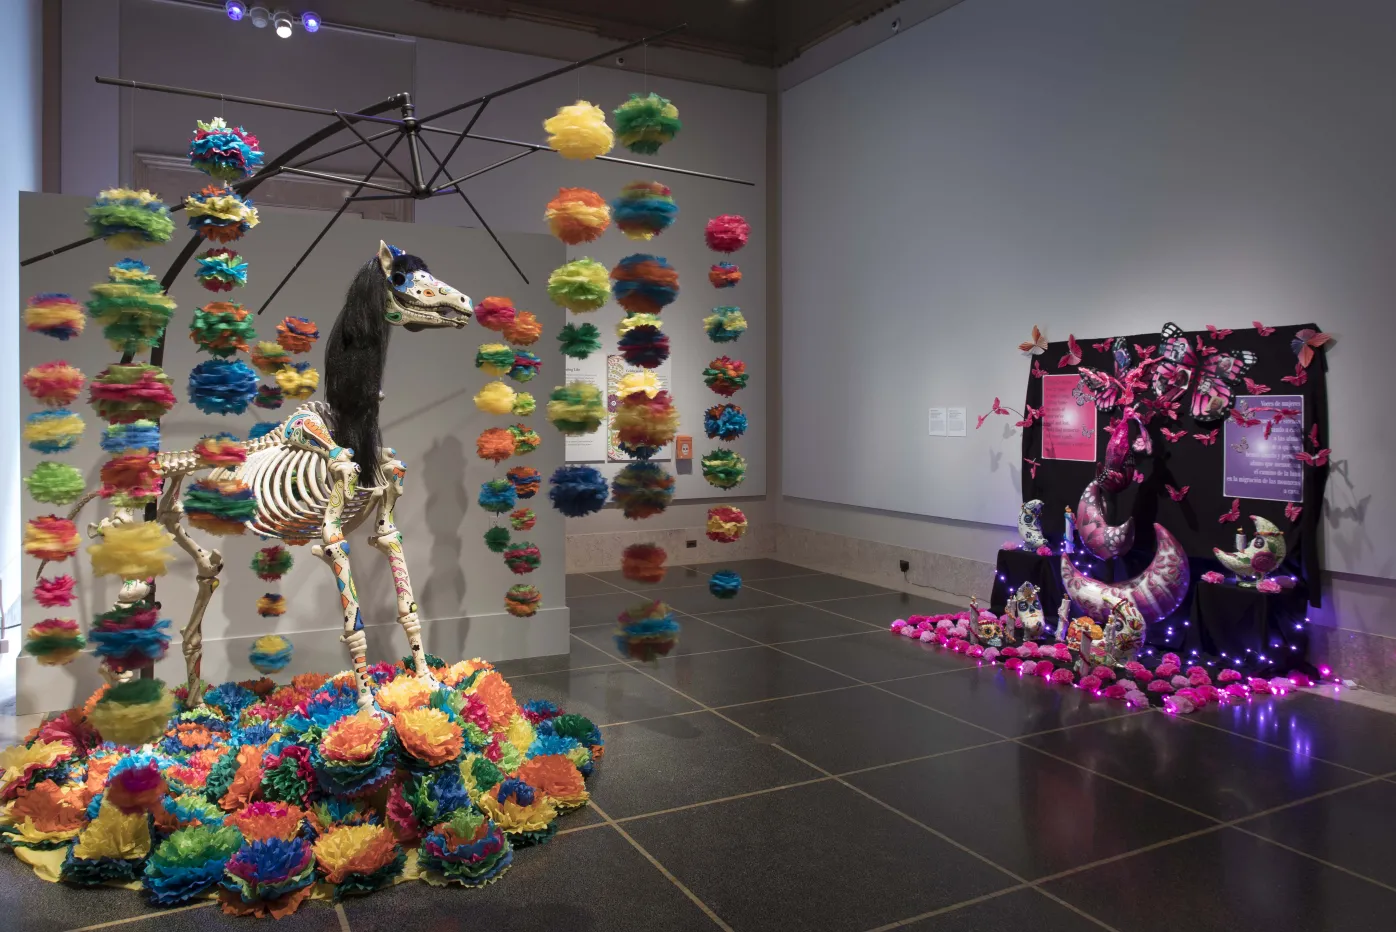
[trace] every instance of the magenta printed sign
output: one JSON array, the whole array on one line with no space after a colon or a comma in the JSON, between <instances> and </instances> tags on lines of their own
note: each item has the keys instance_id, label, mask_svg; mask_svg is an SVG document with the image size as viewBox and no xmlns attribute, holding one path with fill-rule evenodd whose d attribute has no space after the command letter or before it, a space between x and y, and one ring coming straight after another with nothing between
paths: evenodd
<instances>
[{"instance_id":1,"label":"magenta printed sign","mask_svg":"<svg viewBox=\"0 0 1396 932\"><path fill-rule=\"evenodd\" d=\"M1097 413L1094 401L1075 395L1073 391L1080 381L1078 374L1064 375L1045 375L1042 379L1042 418L1041 451L1043 459L1091 461L1096 460L1097 438Z\"/></svg>"},{"instance_id":2,"label":"magenta printed sign","mask_svg":"<svg viewBox=\"0 0 1396 932\"><path fill-rule=\"evenodd\" d=\"M1303 503L1303 464L1294 456L1304 449L1303 397L1299 395L1262 395L1236 397L1236 411L1260 423L1247 426L1228 418L1224 428L1224 466L1223 497L1240 498Z\"/></svg>"}]
</instances>

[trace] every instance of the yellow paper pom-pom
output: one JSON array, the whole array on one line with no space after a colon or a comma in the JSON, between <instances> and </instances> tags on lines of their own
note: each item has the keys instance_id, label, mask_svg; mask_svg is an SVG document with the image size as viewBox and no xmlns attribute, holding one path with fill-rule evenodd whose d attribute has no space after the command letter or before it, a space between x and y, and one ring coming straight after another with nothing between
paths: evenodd
<instances>
[{"instance_id":1,"label":"yellow paper pom-pom","mask_svg":"<svg viewBox=\"0 0 1396 932\"><path fill-rule=\"evenodd\" d=\"M353 876L368 876L392 862L396 855L397 841L391 829L384 825L359 824L336 826L318 837L314 844L316 867L328 883L339 884Z\"/></svg>"},{"instance_id":2,"label":"yellow paper pom-pom","mask_svg":"<svg viewBox=\"0 0 1396 932\"><path fill-rule=\"evenodd\" d=\"M116 685L106 690L92 708L88 718L104 739L122 745L139 745L156 739L163 733L174 708L174 696L159 679L140 679Z\"/></svg>"},{"instance_id":3,"label":"yellow paper pom-pom","mask_svg":"<svg viewBox=\"0 0 1396 932\"><path fill-rule=\"evenodd\" d=\"M629 373L622 377L617 388L617 396L621 399L625 399L638 392L642 392L647 398L654 398L662 389L654 372L649 370Z\"/></svg>"},{"instance_id":4,"label":"yellow paper pom-pom","mask_svg":"<svg viewBox=\"0 0 1396 932\"><path fill-rule=\"evenodd\" d=\"M425 708L430 698L431 688L415 676L403 675L396 678L379 689L375 697L379 706L386 712L394 715L414 709Z\"/></svg>"},{"instance_id":5,"label":"yellow paper pom-pom","mask_svg":"<svg viewBox=\"0 0 1396 932\"><path fill-rule=\"evenodd\" d=\"M173 536L160 525L150 520L132 524L110 526L104 530L100 541L92 544L88 549L95 575L113 575L125 579L143 579L166 574L166 564L172 555L167 551L174 541Z\"/></svg>"},{"instance_id":6,"label":"yellow paper pom-pom","mask_svg":"<svg viewBox=\"0 0 1396 932\"><path fill-rule=\"evenodd\" d=\"M473 398L477 409L488 414L507 415L511 413L516 399L516 393L512 388L502 381L492 381L484 386Z\"/></svg>"},{"instance_id":7,"label":"yellow paper pom-pom","mask_svg":"<svg viewBox=\"0 0 1396 932\"><path fill-rule=\"evenodd\" d=\"M482 812L508 834L543 832L557 818L557 811L544 793L535 792L532 803L526 805L520 804L517 794L506 794L500 799L502 783L493 789L480 795L478 805Z\"/></svg>"},{"instance_id":8,"label":"yellow paper pom-pom","mask_svg":"<svg viewBox=\"0 0 1396 932\"><path fill-rule=\"evenodd\" d=\"M397 714L394 719L394 726L400 743L408 754L431 767L436 767L458 758L463 748L463 735L461 727L450 720L443 711L433 708L407 710Z\"/></svg>"},{"instance_id":9,"label":"yellow paper pom-pom","mask_svg":"<svg viewBox=\"0 0 1396 932\"><path fill-rule=\"evenodd\" d=\"M309 398L319 386L320 376L317 370L305 363L285 365L275 373L275 379L286 397L295 400L304 400Z\"/></svg>"},{"instance_id":10,"label":"yellow paper pom-pom","mask_svg":"<svg viewBox=\"0 0 1396 932\"><path fill-rule=\"evenodd\" d=\"M614 145L614 134L608 124L603 110L587 101L579 100L573 105L560 107L554 116L544 121L544 130L549 133L548 144L567 159L584 160L607 154Z\"/></svg>"},{"instance_id":11,"label":"yellow paper pom-pom","mask_svg":"<svg viewBox=\"0 0 1396 932\"><path fill-rule=\"evenodd\" d=\"M108 859L134 861L142 859L149 855L151 848L151 837L147 818L144 810L127 815L112 805L102 805L97 816L80 833L71 851L71 858L86 860Z\"/></svg>"},{"instance_id":12,"label":"yellow paper pom-pom","mask_svg":"<svg viewBox=\"0 0 1396 932\"><path fill-rule=\"evenodd\" d=\"M514 351L506 345L495 343L481 345L477 351L476 366L488 375L503 376L508 375L514 363L515 358Z\"/></svg>"}]
</instances>

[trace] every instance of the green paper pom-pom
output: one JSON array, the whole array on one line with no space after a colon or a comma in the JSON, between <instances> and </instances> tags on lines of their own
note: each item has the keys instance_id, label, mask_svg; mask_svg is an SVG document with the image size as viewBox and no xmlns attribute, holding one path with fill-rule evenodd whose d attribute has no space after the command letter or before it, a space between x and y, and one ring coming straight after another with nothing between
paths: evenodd
<instances>
[{"instance_id":1,"label":"green paper pom-pom","mask_svg":"<svg viewBox=\"0 0 1396 932\"><path fill-rule=\"evenodd\" d=\"M550 396L547 412L548 420L561 432L568 435L578 435L592 433L598 429L605 414L605 407L598 385L577 381L554 389Z\"/></svg>"},{"instance_id":2,"label":"green paper pom-pom","mask_svg":"<svg viewBox=\"0 0 1396 932\"><path fill-rule=\"evenodd\" d=\"M104 239L113 248L136 249L166 242L171 238L174 227L168 208L155 194L145 190L114 188L101 191L92 205L87 208L88 225L92 236Z\"/></svg>"},{"instance_id":3,"label":"green paper pom-pom","mask_svg":"<svg viewBox=\"0 0 1396 932\"><path fill-rule=\"evenodd\" d=\"M509 530L503 527L492 527L484 533L484 540L487 547L491 552L502 553L510 546L510 535Z\"/></svg>"},{"instance_id":4,"label":"green paper pom-pom","mask_svg":"<svg viewBox=\"0 0 1396 932\"><path fill-rule=\"evenodd\" d=\"M667 99L653 92L644 97L634 94L614 111L616 136L623 145L631 151L640 154L655 154L663 143L670 142L682 127L677 108Z\"/></svg>"},{"instance_id":5,"label":"green paper pom-pom","mask_svg":"<svg viewBox=\"0 0 1396 932\"><path fill-rule=\"evenodd\" d=\"M37 502L58 505L67 505L77 500L85 491L85 482L81 471L72 465L48 461L38 464L24 480L30 495Z\"/></svg>"},{"instance_id":6,"label":"green paper pom-pom","mask_svg":"<svg viewBox=\"0 0 1396 932\"><path fill-rule=\"evenodd\" d=\"M555 303L576 313L594 311L605 305L611 296L609 269L591 258L581 258L567 263L552 272L549 277L547 288L550 299Z\"/></svg>"},{"instance_id":7,"label":"green paper pom-pom","mask_svg":"<svg viewBox=\"0 0 1396 932\"><path fill-rule=\"evenodd\" d=\"M533 395L527 392L518 392L515 397L512 408L512 413L516 416L526 416L532 414L536 409L536 401Z\"/></svg>"},{"instance_id":8,"label":"green paper pom-pom","mask_svg":"<svg viewBox=\"0 0 1396 932\"><path fill-rule=\"evenodd\" d=\"M212 302L195 310L190 329L190 337L202 350L216 357L227 358L236 354L239 350L246 351L252 341L256 341L256 328L249 312L239 304L228 302Z\"/></svg>"},{"instance_id":9,"label":"green paper pom-pom","mask_svg":"<svg viewBox=\"0 0 1396 932\"><path fill-rule=\"evenodd\" d=\"M586 359L590 353L601 350L600 330L591 323L573 324L569 323L563 327L557 338L561 346L561 351L564 355L578 359Z\"/></svg>"},{"instance_id":10,"label":"green paper pom-pom","mask_svg":"<svg viewBox=\"0 0 1396 932\"><path fill-rule=\"evenodd\" d=\"M175 302L164 292L159 280L144 262L124 258L109 269L109 281L92 286L87 308L93 319L103 325L103 335L117 352L134 354L145 351L159 342L176 307Z\"/></svg>"},{"instance_id":11,"label":"green paper pom-pom","mask_svg":"<svg viewBox=\"0 0 1396 932\"><path fill-rule=\"evenodd\" d=\"M478 349L475 361L475 366L492 375L503 375L508 374L514 365L515 357L515 351L509 346L502 344L484 344Z\"/></svg>"},{"instance_id":12,"label":"green paper pom-pom","mask_svg":"<svg viewBox=\"0 0 1396 932\"><path fill-rule=\"evenodd\" d=\"M746 461L741 455L730 449L717 449L703 456L701 463L702 475L708 483L719 489L732 489L743 480L746 469Z\"/></svg>"}]
</instances>

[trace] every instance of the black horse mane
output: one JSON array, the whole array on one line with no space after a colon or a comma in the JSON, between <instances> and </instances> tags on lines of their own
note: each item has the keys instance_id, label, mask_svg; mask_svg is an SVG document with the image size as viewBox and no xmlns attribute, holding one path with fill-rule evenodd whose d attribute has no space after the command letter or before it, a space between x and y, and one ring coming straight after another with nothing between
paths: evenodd
<instances>
[{"instance_id":1,"label":"black horse mane","mask_svg":"<svg viewBox=\"0 0 1396 932\"><path fill-rule=\"evenodd\" d=\"M353 450L353 459L360 469L360 482L365 485L380 485L379 455L382 446L378 420L381 391L391 327L385 316L389 292L389 282L376 255L361 267L346 293L345 304L333 327L326 347L325 364L326 398L333 415L332 434L339 445ZM421 258L403 253L394 258L391 275L408 275L427 268Z\"/></svg>"}]
</instances>

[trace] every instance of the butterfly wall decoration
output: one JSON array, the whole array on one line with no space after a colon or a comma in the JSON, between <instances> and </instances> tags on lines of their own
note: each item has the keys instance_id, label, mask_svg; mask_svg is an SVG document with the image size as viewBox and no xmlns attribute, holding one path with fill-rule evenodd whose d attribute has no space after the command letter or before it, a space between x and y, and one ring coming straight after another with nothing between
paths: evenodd
<instances>
[{"instance_id":1,"label":"butterfly wall decoration","mask_svg":"<svg viewBox=\"0 0 1396 932\"><path fill-rule=\"evenodd\" d=\"M1069 334L1068 339L1068 352L1059 359L1058 368L1065 368L1071 366L1079 366L1082 361L1082 352L1080 347L1074 337L1074 334Z\"/></svg>"},{"instance_id":2,"label":"butterfly wall decoration","mask_svg":"<svg viewBox=\"0 0 1396 932\"><path fill-rule=\"evenodd\" d=\"M1040 465L1040 462L1032 458L1024 457L1024 462L1029 465L1031 478L1035 479L1037 474L1037 470Z\"/></svg>"},{"instance_id":3,"label":"butterfly wall decoration","mask_svg":"<svg viewBox=\"0 0 1396 932\"><path fill-rule=\"evenodd\" d=\"M1170 484L1165 484L1165 488L1173 502L1182 502L1190 490L1190 486L1184 486L1180 489L1176 488Z\"/></svg>"},{"instance_id":4,"label":"butterfly wall decoration","mask_svg":"<svg viewBox=\"0 0 1396 932\"><path fill-rule=\"evenodd\" d=\"M1334 338L1328 334L1306 328L1297 331L1292 341L1292 347L1298 358L1300 367L1307 369L1312 361L1316 350L1332 342Z\"/></svg>"},{"instance_id":5,"label":"butterfly wall decoration","mask_svg":"<svg viewBox=\"0 0 1396 932\"><path fill-rule=\"evenodd\" d=\"M1209 323L1206 327L1209 334L1214 342L1222 340L1231 335L1233 331L1229 329L1221 329Z\"/></svg>"},{"instance_id":6,"label":"butterfly wall decoration","mask_svg":"<svg viewBox=\"0 0 1396 932\"><path fill-rule=\"evenodd\" d=\"M1284 511L1287 519L1295 523L1299 518L1302 512L1302 507L1294 503L1286 503Z\"/></svg>"},{"instance_id":7,"label":"butterfly wall decoration","mask_svg":"<svg viewBox=\"0 0 1396 932\"><path fill-rule=\"evenodd\" d=\"M1032 336L1030 340L1020 343L1018 347L1021 352L1037 355L1045 352L1049 343L1038 326L1034 325L1032 329Z\"/></svg>"},{"instance_id":8,"label":"butterfly wall decoration","mask_svg":"<svg viewBox=\"0 0 1396 932\"><path fill-rule=\"evenodd\" d=\"M1314 454L1303 452L1295 453L1295 458L1306 465L1314 467L1321 467L1328 464L1331 449L1327 448L1317 450Z\"/></svg>"},{"instance_id":9,"label":"butterfly wall decoration","mask_svg":"<svg viewBox=\"0 0 1396 932\"><path fill-rule=\"evenodd\" d=\"M1254 327L1260 336L1270 336L1276 332L1276 328L1263 325L1260 321L1254 320L1252 323Z\"/></svg>"},{"instance_id":10,"label":"butterfly wall decoration","mask_svg":"<svg viewBox=\"0 0 1396 932\"><path fill-rule=\"evenodd\" d=\"M1145 377L1158 360L1146 359L1135 365L1131 365L1132 361L1126 341L1121 337L1113 340L1114 376L1093 368L1082 366L1078 369L1080 380L1073 389L1073 395L1078 406L1083 406L1088 402L1094 402L1099 413L1105 413L1134 404L1137 392L1149 387Z\"/></svg>"},{"instance_id":11,"label":"butterfly wall decoration","mask_svg":"<svg viewBox=\"0 0 1396 932\"><path fill-rule=\"evenodd\" d=\"M1239 520L1240 514L1240 500L1239 498L1232 501L1230 510L1218 517L1218 523L1226 523Z\"/></svg>"},{"instance_id":12,"label":"butterfly wall decoration","mask_svg":"<svg viewBox=\"0 0 1396 932\"><path fill-rule=\"evenodd\" d=\"M1210 431L1205 433L1194 433L1193 436L1198 442L1205 446L1210 446L1215 444L1218 435L1219 429L1215 428Z\"/></svg>"},{"instance_id":13,"label":"butterfly wall decoration","mask_svg":"<svg viewBox=\"0 0 1396 932\"><path fill-rule=\"evenodd\" d=\"M1159 399L1168 402L1179 400L1191 390L1190 413L1195 420L1204 422L1224 419L1234 400L1233 387L1258 360L1255 354L1249 351L1221 353L1214 347L1204 347L1212 353L1197 351L1181 329L1171 321L1163 326L1160 360L1153 373L1153 387ZM1200 335L1196 341L1199 348L1204 348Z\"/></svg>"},{"instance_id":14,"label":"butterfly wall decoration","mask_svg":"<svg viewBox=\"0 0 1396 932\"><path fill-rule=\"evenodd\" d=\"M1285 376L1281 377L1281 381L1294 385L1296 387L1301 387L1305 385L1308 379L1308 372L1301 364L1297 364L1294 376Z\"/></svg>"},{"instance_id":15,"label":"butterfly wall decoration","mask_svg":"<svg viewBox=\"0 0 1396 932\"><path fill-rule=\"evenodd\" d=\"M1171 442L1176 442L1187 435L1187 430L1179 430L1175 431L1167 428L1161 428L1162 434Z\"/></svg>"},{"instance_id":16,"label":"butterfly wall decoration","mask_svg":"<svg viewBox=\"0 0 1396 932\"><path fill-rule=\"evenodd\" d=\"M1253 395L1259 395L1267 393L1271 391L1270 387L1254 380L1247 376L1242 378L1245 384L1248 392Z\"/></svg>"}]
</instances>

